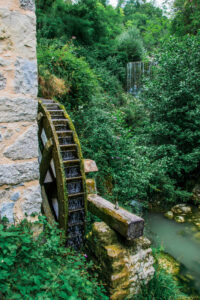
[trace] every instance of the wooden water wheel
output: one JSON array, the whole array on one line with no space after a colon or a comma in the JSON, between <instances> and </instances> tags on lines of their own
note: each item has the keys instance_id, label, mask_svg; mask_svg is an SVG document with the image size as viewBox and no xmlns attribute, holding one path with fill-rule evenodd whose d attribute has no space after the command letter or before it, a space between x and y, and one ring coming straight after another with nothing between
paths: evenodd
<instances>
[{"instance_id":1,"label":"wooden water wheel","mask_svg":"<svg viewBox=\"0 0 200 300\"><path fill-rule=\"evenodd\" d=\"M49 222L57 221L65 233L67 245L78 249L83 243L85 231L85 221L87 201L84 167L79 140L72 122L65 110L64 106L63 106L54 100L39 99L39 110L38 114L39 132L40 160L40 183L42 188L43 204L43 210Z\"/></svg>"}]
</instances>

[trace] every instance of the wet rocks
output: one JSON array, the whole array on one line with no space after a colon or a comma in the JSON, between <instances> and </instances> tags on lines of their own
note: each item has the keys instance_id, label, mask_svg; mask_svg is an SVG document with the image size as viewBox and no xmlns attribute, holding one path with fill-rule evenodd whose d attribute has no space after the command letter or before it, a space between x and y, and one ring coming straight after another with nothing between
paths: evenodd
<instances>
[{"instance_id":1,"label":"wet rocks","mask_svg":"<svg viewBox=\"0 0 200 300\"><path fill-rule=\"evenodd\" d=\"M165 213L164 216L169 219L173 219L174 217L174 215L172 211L169 211Z\"/></svg>"},{"instance_id":2,"label":"wet rocks","mask_svg":"<svg viewBox=\"0 0 200 300\"><path fill-rule=\"evenodd\" d=\"M175 220L178 223L182 223L186 222L191 223L195 226L196 230L200 230L200 212L199 208L192 207L188 205L182 204L178 204L174 206L173 206L170 211L166 212L164 215L166 218Z\"/></svg>"},{"instance_id":3,"label":"wet rocks","mask_svg":"<svg viewBox=\"0 0 200 300\"><path fill-rule=\"evenodd\" d=\"M162 268L168 273L172 274L173 276L177 276L179 274L180 270L180 263L175 260L172 256L164 252L160 252L157 256L156 258L160 267Z\"/></svg>"},{"instance_id":4,"label":"wet rocks","mask_svg":"<svg viewBox=\"0 0 200 300\"><path fill-rule=\"evenodd\" d=\"M175 219L176 222L179 223L184 223L185 222L185 218L182 216L176 216Z\"/></svg>"},{"instance_id":5,"label":"wet rocks","mask_svg":"<svg viewBox=\"0 0 200 300\"><path fill-rule=\"evenodd\" d=\"M171 211L175 214L188 214L192 212L192 210L190 206L186 206L185 204L179 204L175 205L174 207L172 207Z\"/></svg>"},{"instance_id":6,"label":"wet rocks","mask_svg":"<svg viewBox=\"0 0 200 300\"><path fill-rule=\"evenodd\" d=\"M174 206L173 206L170 211L166 212L164 215L165 217L169 219L173 219L177 222L180 223L184 223L189 216L191 216L192 212L192 208L190 206L183 204L178 204Z\"/></svg>"}]
</instances>

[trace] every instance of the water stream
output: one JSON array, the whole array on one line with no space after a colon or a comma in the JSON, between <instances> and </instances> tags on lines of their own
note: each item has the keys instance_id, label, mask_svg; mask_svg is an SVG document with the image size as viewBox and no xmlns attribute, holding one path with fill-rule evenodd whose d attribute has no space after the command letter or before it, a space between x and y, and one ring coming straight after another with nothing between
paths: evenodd
<instances>
[{"instance_id":1,"label":"water stream","mask_svg":"<svg viewBox=\"0 0 200 300\"><path fill-rule=\"evenodd\" d=\"M141 88L141 82L143 77L146 76L150 76L153 63L154 62L145 62L139 61L137 62L129 62L127 65L127 91L132 94L135 95L137 95Z\"/></svg>"},{"instance_id":2,"label":"water stream","mask_svg":"<svg viewBox=\"0 0 200 300\"><path fill-rule=\"evenodd\" d=\"M195 228L191 223L177 223L173 220L166 219L161 213L154 213L150 212L145 216L146 226L146 234L153 242L153 244L157 246L162 245L164 246L164 250L175 258L179 262L183 265L182 272L183 275L189 275L193 280L196 289L200 292L200 239L195 238L195 233L198 234L198 232Z\"/></svg>"}]
</instances>

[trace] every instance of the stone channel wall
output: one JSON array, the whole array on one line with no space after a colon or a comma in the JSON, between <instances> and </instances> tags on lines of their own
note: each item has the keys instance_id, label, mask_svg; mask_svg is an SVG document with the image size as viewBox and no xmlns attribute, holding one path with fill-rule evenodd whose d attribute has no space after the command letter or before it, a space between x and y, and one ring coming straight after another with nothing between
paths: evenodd
<instances>
[{"instance_id":1,"label":"stone channel wall","mask_svg":"<svg viewBox=\"0 0 200 300\"><path fill-rule=\"evenodd\" d=\"M92 230L87 237L87 248L96 259L101 268L101 274L104 281L108 286L110 293L110 299L113 300L134 299L134 297L140 290L142 283L146 285L153 276L155 271L153 266L154 260L150 246L150 242L146 237L141 237L131 242L125 241L122 237L103 222L97 222L93 224Z\"/></svg>"},{"instance_id":2,"label":"stone channel wall","mask_svg":"<svg viewBox=\"0 0 200 300\"><path fill-rule=\"evenodd\" d=\"M38 89L37 82L36 38L36 21L34 0L0 0L0 217L6 216L10 222L19 220L34 213L39 213L41 206L41 195L40 186L38 181L39 175L37 125L36 119L37 115L37 93Z\"/></svg>"}]
</instances>

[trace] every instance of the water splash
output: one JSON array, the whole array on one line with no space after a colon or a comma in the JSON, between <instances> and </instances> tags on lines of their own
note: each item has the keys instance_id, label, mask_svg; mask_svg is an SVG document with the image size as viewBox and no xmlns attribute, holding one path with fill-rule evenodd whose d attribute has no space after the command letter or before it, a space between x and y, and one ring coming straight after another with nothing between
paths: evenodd
<instances>
[{"instance_id":1,"label":"water splash","mask_svg":"<svg viewBox=\"0 0 200 300\"><path fill-rule=\"evenodd\" d=\"M82 190L82 182L80 181L76 181L72 182L68 182L67 184L68 192L69 194L73 194L80 193Z\"/></svg>"},{"instance_id":2,"label":"water splash","mask_svg":"<svg viewBox=\"0 0 200 300\"><path fill-rule=\"evenodd\" d=\"M60 132L58 131L64 131L69 130L69 127L67 123L66 125L64 124L62 125L55 125L55 126L56 131Z\"/></svg>"},{"instance_id":3,"label":"water splash","mask_svg":"<svg viewBox=\"0 0 200 300\"><path fill-rule=\"evenodd\" d=\"M71 225L79 223L84 221L84 210L79 210L81 211L77 211L69 214L69 225ZM70 231L71 233L71 229L70 227Z\"/></svg>"},{"instance_id":4,"label":"water splash","mask_svg":"<svg viewBox=\"0 0 200 300\"><path fill-rule=\"evenodd\" d=\"M71 166L73 167L69 167L65 168L65 174L67 178L77 177L80 176L80 168L77 166Z\"/></svg>"},{"instance_id":5,"label":"water splash","mask_svg":"<svg viewBox=\"0 0 200 300\"><path fill-rule=\"evenodd\" d=\"M71 136L67 136L69 137L59 137L59 141L60 145L65 145L74 143L73 142L73 137Z\"/></svg>"},{"instance_id":6,"label":"water splash","mask_svg":"<svg viewBox=\"0 0 200 300\"><path fill-rule=\"evenodd\" d=\"M62 151L61 153L63 160L72 160L77 158L76 153L75 151Z\"/></svg>"},{"instance_id":7,"label":"water splash","mask_svg":"<svg viewBox=\"0 0 200 300\"><path fill-rule=\"evenodd\" d=\"M68 204L69 210L74 210L82 208L84 208L84 201L83 197L77 197L69 199L69 203Z\"/></svg>"},{"instance_id":8,"label":"water splash","mask_svg":"<svg viewBox=\"0 0 200 300\"><path fill-rule=\"evenodd\" d=\"M141 81L144 76L150 76L151 74L151 73L153 62L144 62L138 61L140 62L129 62L127 65L127 91L132 94L135 95L137 95L141 87Z\"/></svg>"}]
</instances>

